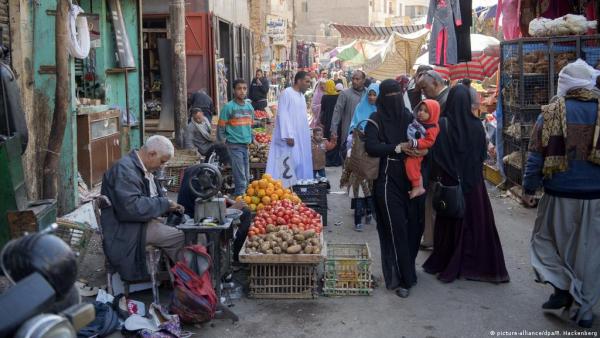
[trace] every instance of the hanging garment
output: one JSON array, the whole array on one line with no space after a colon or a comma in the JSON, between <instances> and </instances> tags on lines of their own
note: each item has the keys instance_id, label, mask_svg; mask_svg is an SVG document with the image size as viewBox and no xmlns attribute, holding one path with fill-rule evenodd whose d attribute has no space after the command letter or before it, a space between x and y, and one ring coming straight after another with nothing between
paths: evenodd
<instances>
[{"instance_id":1,"label":"hanging garment","mask_svg":"<svg viewBox=\"0 0 600 338\"><path fill-rule=\"evenodd\" d=\"M455 27L457 42L457 58L458 62L471 62L471 43L470 39L471 29L473 21L472 10L472 0L459 0L462 23L460 26L455 23Z\"/></svg>"},{"instance_id":2,"label":"hanging garment","mask_svg":"<svg viewBox=\"0 0 600 338\"><path fill-rule=\"evenodd\" d=\"M542 0L538 2L541 14L540 16L545 18L554 19L570 13L572 9L574 4L572 0Z\"/></svg>"},{"instance_id":3,"label":"hanging garment","mask_svg":"<svg viewBox=\"0 0 600 338\"><path fill-rule=\"evenodd\" d=\"M460 4L458 0L430 0L430 4L427 17L427 22L426 27L431 30L431 36L429 44L429 63L432 65L438 65L443 66L457 63L457 44L455 28L453 27L462 25L460 8Z\"/></svg>"},{"instance_id":4,"label":"hanging garment","mask_svg":"<svg viewBox=\"0 0 600 338\"><path fill-rule=\"evenodd\" d=\"M498 0L498 7L496 17L496 21L495 28L497 32L500 20L500 16L502 15L502 24L503 36L505 40L512 40L517 39L521 36L521 32L519 24L519 18L520 12L519 8L520 0Z\"/></svg>"}]
</instances>

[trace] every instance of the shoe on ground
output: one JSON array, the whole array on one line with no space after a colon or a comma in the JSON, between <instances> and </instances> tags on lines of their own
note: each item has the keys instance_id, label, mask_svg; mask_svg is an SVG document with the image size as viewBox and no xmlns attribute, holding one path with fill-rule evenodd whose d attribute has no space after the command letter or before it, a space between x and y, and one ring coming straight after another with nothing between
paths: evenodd
<instances>
[{"instance_id":1,"label":"shoe on ground","mask_svg":"<svg viewBox=\"0 0 600 338\"><path fill-rule=\"evenodd\" d=\"M364 228L364 225L362 224L356 224L354 230L358 232L362 232Z\"/></svg>"},{"instance_id":2,"label":"shoe on ground","mask_svg":"<svg viewBox=\"0 0 600 338\"><path fill-rule=\"evenodd\" d=\"M409 289L405 289L405 288L400 287L395 290L396 295L402 298L407 298L409 295Z\"/></svg>"},{"instance_id":3,"label":"shoe on ground","mask_svg":"<svg viewBox=\"0 0 600 338\"><path fill-rule=\"evenodd\" d=\"M542 306L543 309L550 310L555 310L563 308L568 308L573 304L573 299L571 295L567 292L562 292L556 293L555 291L549 298Z\"/></svg>"}]
</instances>

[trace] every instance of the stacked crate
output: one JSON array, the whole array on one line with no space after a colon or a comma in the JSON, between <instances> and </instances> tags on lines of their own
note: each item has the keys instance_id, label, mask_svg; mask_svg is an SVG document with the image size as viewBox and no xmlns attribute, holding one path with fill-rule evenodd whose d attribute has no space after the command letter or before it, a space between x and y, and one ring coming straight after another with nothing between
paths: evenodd
<instances>
[{"instance_id":1,"label":"stacked crate","mask_svg":"<svg viewBox=\"0 0 600 338\"><path fill-rule=\"evenodd\" d=\"M525 38L501 43L501 88L502 86L504 156L503 161L504 171L509 185L522 185L522 179L526 162L528 146L533 127L541 111L541 107L549 103L556 94L559 73L564 66L578 58L582 58L594 67L600 67L600 34L590 36L574 36L550 38Z\"/></svg>"},{"instance_id":2,"label":"stacked crate","mask_svg":"<svg viewBox=\"0 0 600 338\"><path fill-rule=\"evenodd\" d=\"M327 200L328 182L321 182L316 184L304 185L294 185L293 190L298 196L306 205L314 210L322 216L323 220L323 225L327 227L327 222L328 204Z\"/></svg>"}]
</instances>

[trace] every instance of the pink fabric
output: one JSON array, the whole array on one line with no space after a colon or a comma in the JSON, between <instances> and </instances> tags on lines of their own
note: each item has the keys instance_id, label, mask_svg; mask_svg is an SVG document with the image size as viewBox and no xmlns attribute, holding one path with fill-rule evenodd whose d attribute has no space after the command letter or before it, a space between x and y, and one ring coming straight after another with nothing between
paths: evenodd
<instances>
[{"instance_id":1,"label":"pink fabric","mask_svg":"<svg viewBox=\"0 0 600 338\"><path fill-rule=\"evenodd\" d=\"M442 35L437 39L436 56L436 64L440 65L441 61L442 53L445 53L445 48L442 47L447 45L445 45L447 38L446 28L445 28L440 31L440 35Z\"/></svg>"},{"instance_id":2,"label":"pink fabric","mask_svg":"<svg viewBox=\"0 0 600 338\"><path fill-rule=\"evenodd\" d=\"M520 12L520 0L498 0L497 14L496 21L496 29L497 31L501 13L502 15L502 28L505 41L506 40L511 40L518 39L521 35L519 24Z\"/></svg>"},{"instance_id":3,"label":"pink fabric","mask_svg":"<svg viewBox=\"0 0 600 338\"><path fill-rule=\"evenodd\" d=\"M310 124L310 128L314 128L320 125L321 99L322 101L323 92L321 88L321 81L318 81L315 90L315 92L312 99L311 104L312 119Z\"/></svg>"}]
</instances>

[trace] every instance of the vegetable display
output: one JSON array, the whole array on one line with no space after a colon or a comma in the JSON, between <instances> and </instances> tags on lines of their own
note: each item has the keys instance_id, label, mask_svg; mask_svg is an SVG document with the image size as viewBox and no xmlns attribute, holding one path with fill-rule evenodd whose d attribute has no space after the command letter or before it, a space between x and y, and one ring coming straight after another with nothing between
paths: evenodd
<instances>
[{"instance_id":1,"label":"vegetable display","mask_svg":"<svg viewBox=\"0 0 600 338\"><path fill-rule=\"evenodd\" d=\"M268 156L269 152L269 144L264 144L258 143L260 144L249 144L250 162L253 163L266 163L267 161Z\"/></svg>"},{"instance_id":2,"label":"vegetable display","mask_svg":"<svg viewBox=\"0 0 600 338\"><path fill-rule=\"evenodd\" d=\"M255 180L250 183L244 195L238 197L237 200L242 200L249 206L252 211L260 211L275 202L280 201L287 201L293 204L299 204L301 201L299 197L289 189L283 188L281 180L275 180L268 174L264 174L260 180Z\"/></svg>"}]
</instances>

